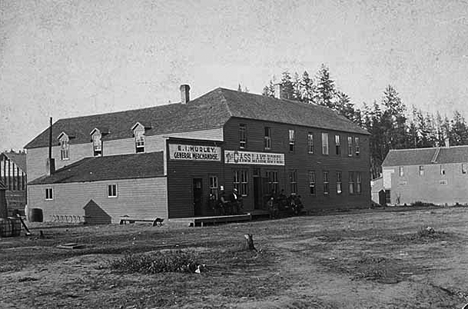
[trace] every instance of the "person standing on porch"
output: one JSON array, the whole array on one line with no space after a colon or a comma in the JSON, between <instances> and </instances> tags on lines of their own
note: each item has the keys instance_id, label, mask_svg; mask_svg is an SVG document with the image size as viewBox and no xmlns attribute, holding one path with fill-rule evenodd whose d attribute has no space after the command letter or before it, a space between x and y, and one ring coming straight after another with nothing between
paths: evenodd
<instances>
[{"instance_id":1,"label":"person standing on porch","mask_svg":"<svg viewBox=\"0 0 468 309\"><path fill-rule=\"evenodd\" d=\"M240 213L239 196L236 188L234 188L232 193L231 194L229 199L231 203L232 212L234 212L234 214L238 214Z\"/></svg>"}]
</instances>

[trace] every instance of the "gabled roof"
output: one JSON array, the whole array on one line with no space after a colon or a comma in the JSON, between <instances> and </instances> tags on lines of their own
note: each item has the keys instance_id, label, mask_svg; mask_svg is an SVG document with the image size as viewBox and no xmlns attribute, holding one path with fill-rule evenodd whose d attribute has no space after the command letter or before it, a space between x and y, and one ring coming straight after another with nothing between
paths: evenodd
<instances>
[{"instance_id":1,"label":"gabled roof","mask_svg":"<svg viewBox=\"0 0 468 309\"><path fill-rule=\"evenodd\" d=\"M426 148L408 149L390 150L382 164L383 167L395 166L418 165L443 164L456 163L468 163L468 145L463 146L443 147Z\"/></svg>"},{"instance_id":2,"label":"gabled roof","mask_svg":"<svg viewBox=\"0 0 468 309\"><path fill-rule=\"evenodd\" d=\"M97 127L106 127L110 133L102 139L109 140L133 137L132 127L138 122L144 124L147 136L220 128L232 117L254 119L341 131L362 134L368 134L368 132L331 110L325 107L269 97L221 88L218 88L185 104L175 103L134 110L72 118L61 119L52 125L53 136L57 136L62 131L74 133L74 139L69 142L73 144L86 143L90 142L90 132ZM25 146L25 148L48 147L48 134L47 129ZM52 145L58 145L58 141L54 140Z\"/></svg>"},{"instance_id":3,"label":"gabled roof","mask_svg":"<svg viewBox=\"0 0 468 309\"><path fill-rule=\"evenodd\" d=\"M26 155L26 153L25 152L21 152L7 151L0 154L0 158L2 154L12 161L25 173L27 172Z\"/></svg>"},{"instance_id":4,"label":"gabled roof","mask_svg":"<svg viewBox=\"0 0 468 309\"><path fill-rule=\"evenodd\" d=\"M109 180L114 180L131 179L156 177L164 175L163 156L163 152L147 153L85 158L79 161L64 167L56 171L53 175L41 177L32 181L27 185L63 183L86 182Z\"/></svg>"}]
</instances>

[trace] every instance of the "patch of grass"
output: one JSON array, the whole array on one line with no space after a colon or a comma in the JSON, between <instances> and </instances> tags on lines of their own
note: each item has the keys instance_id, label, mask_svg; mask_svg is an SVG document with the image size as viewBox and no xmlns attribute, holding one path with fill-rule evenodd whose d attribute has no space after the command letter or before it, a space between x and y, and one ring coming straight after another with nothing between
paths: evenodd
<instances>
[{"instance_id":1,"label":"patch of grass","mask_svg":"<svg viewBox=\"0 0 468 309\"><path fill-rule=\"evenodd\" d=\"M111 269L130 273L139 273L152 274L164 272L189 272L193 273L201 264L197 262L197 256L194 252L178 250L169 250L171 251L159 252L155 252L143 254L139 254L127 253L121 258L116 259L109 262L109 266Z\"/></svg>"},{"instance_id":2,"label":"patch of grass","mask_svg":"<svg viewBox=\"0 0 468 309\"><path fill-rule=\"evenodd\" d=\"M431 227L421 227L417 232L413 233L406 234L400 235L395 235L390 237L391 240L402 243L407 242L411 242L415 243L422 242L439 241L451 239L455 237L452 233L449 233L441 231L437 231Z\"/></svg>"}]
</instances>

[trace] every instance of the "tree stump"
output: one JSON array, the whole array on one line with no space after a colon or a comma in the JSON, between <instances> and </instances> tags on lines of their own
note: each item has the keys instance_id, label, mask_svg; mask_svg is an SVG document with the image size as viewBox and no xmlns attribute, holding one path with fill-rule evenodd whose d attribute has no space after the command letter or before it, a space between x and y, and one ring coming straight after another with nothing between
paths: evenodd
<instances>
[{"instance_id":1,"label":"tree stump","mask_svg":"<svg viewBox=\"0 0 468 309\"><path fill-rule=\"evenodd\" d=\"M246 243L245 247L248 251L249 250L257 251L257 250L254 245L253 239L253 235L251 234L248 234L244 235L244 237L246 239Z\"/></svg>"}]
</instances>

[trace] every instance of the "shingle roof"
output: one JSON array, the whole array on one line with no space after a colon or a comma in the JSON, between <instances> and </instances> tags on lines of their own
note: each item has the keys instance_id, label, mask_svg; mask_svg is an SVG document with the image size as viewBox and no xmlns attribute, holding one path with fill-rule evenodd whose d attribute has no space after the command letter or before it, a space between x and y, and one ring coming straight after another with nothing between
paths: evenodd
<instances>
[{"instance_id":1,"label":"shingle roof","mask_svg":"<svg viewBox=\"0 0 468 309\"><path fill-rule=\"evenodd\" d=\"M442 164L457 163L468 163L468 146L456 146L452 147L428 148L408 149L390 150L381 166L394 166L417 165Z\"/></svg>"},{"instance_id":2,"label":"shingle roof","mask_svg":"<svg viewBox=\"0 0 468 309\"><path fill-rule=\"evenodd\" d=\"M91 141L90 132L95 128L104 128L109 133L104 136L102 140L108 140L126 138L132 138L131 128L138 122L148 128L145 136L220 128L232 117L236 117L269 121L336 130L362 134L368 134L366 130L359 127L350 121L327 108L320 106L292 101L279 99L222 88L218 88L185 104L177 103L156 106L147 108L58 120L53 126L53 145L58 145L57 137L62 131L73 137L69 140L71 144L87 143ZM48 131L47 129L25 146L25 148L35 148L48 146Z\"/></svg>"},{"instance_id":3,"label":"shingle roof","mask_svg":"<svg viewBox=\"0 0 468 309\"><path fill-rule=\"evenodd\" d=\"M19 153L11 151L7 151L2 153L4 155L16 164L22 171L26 173L27 170L26 169L27 164L26 163L26 153Z\"/></svg>"},{"instance_id":4,"label":"shingle roof","mask_svg":"<svg viewBox=\"0 0 468 309\"><path fill-rule=\"evenodd\" d=\"M112 180L131 179L156 177L164 175L163 156L163 152L146 153L86 158L57 170L53 175L42 177L32 181L27 185L80 182L87 182L107 180Z\"/></svg>"}]
</instances>

